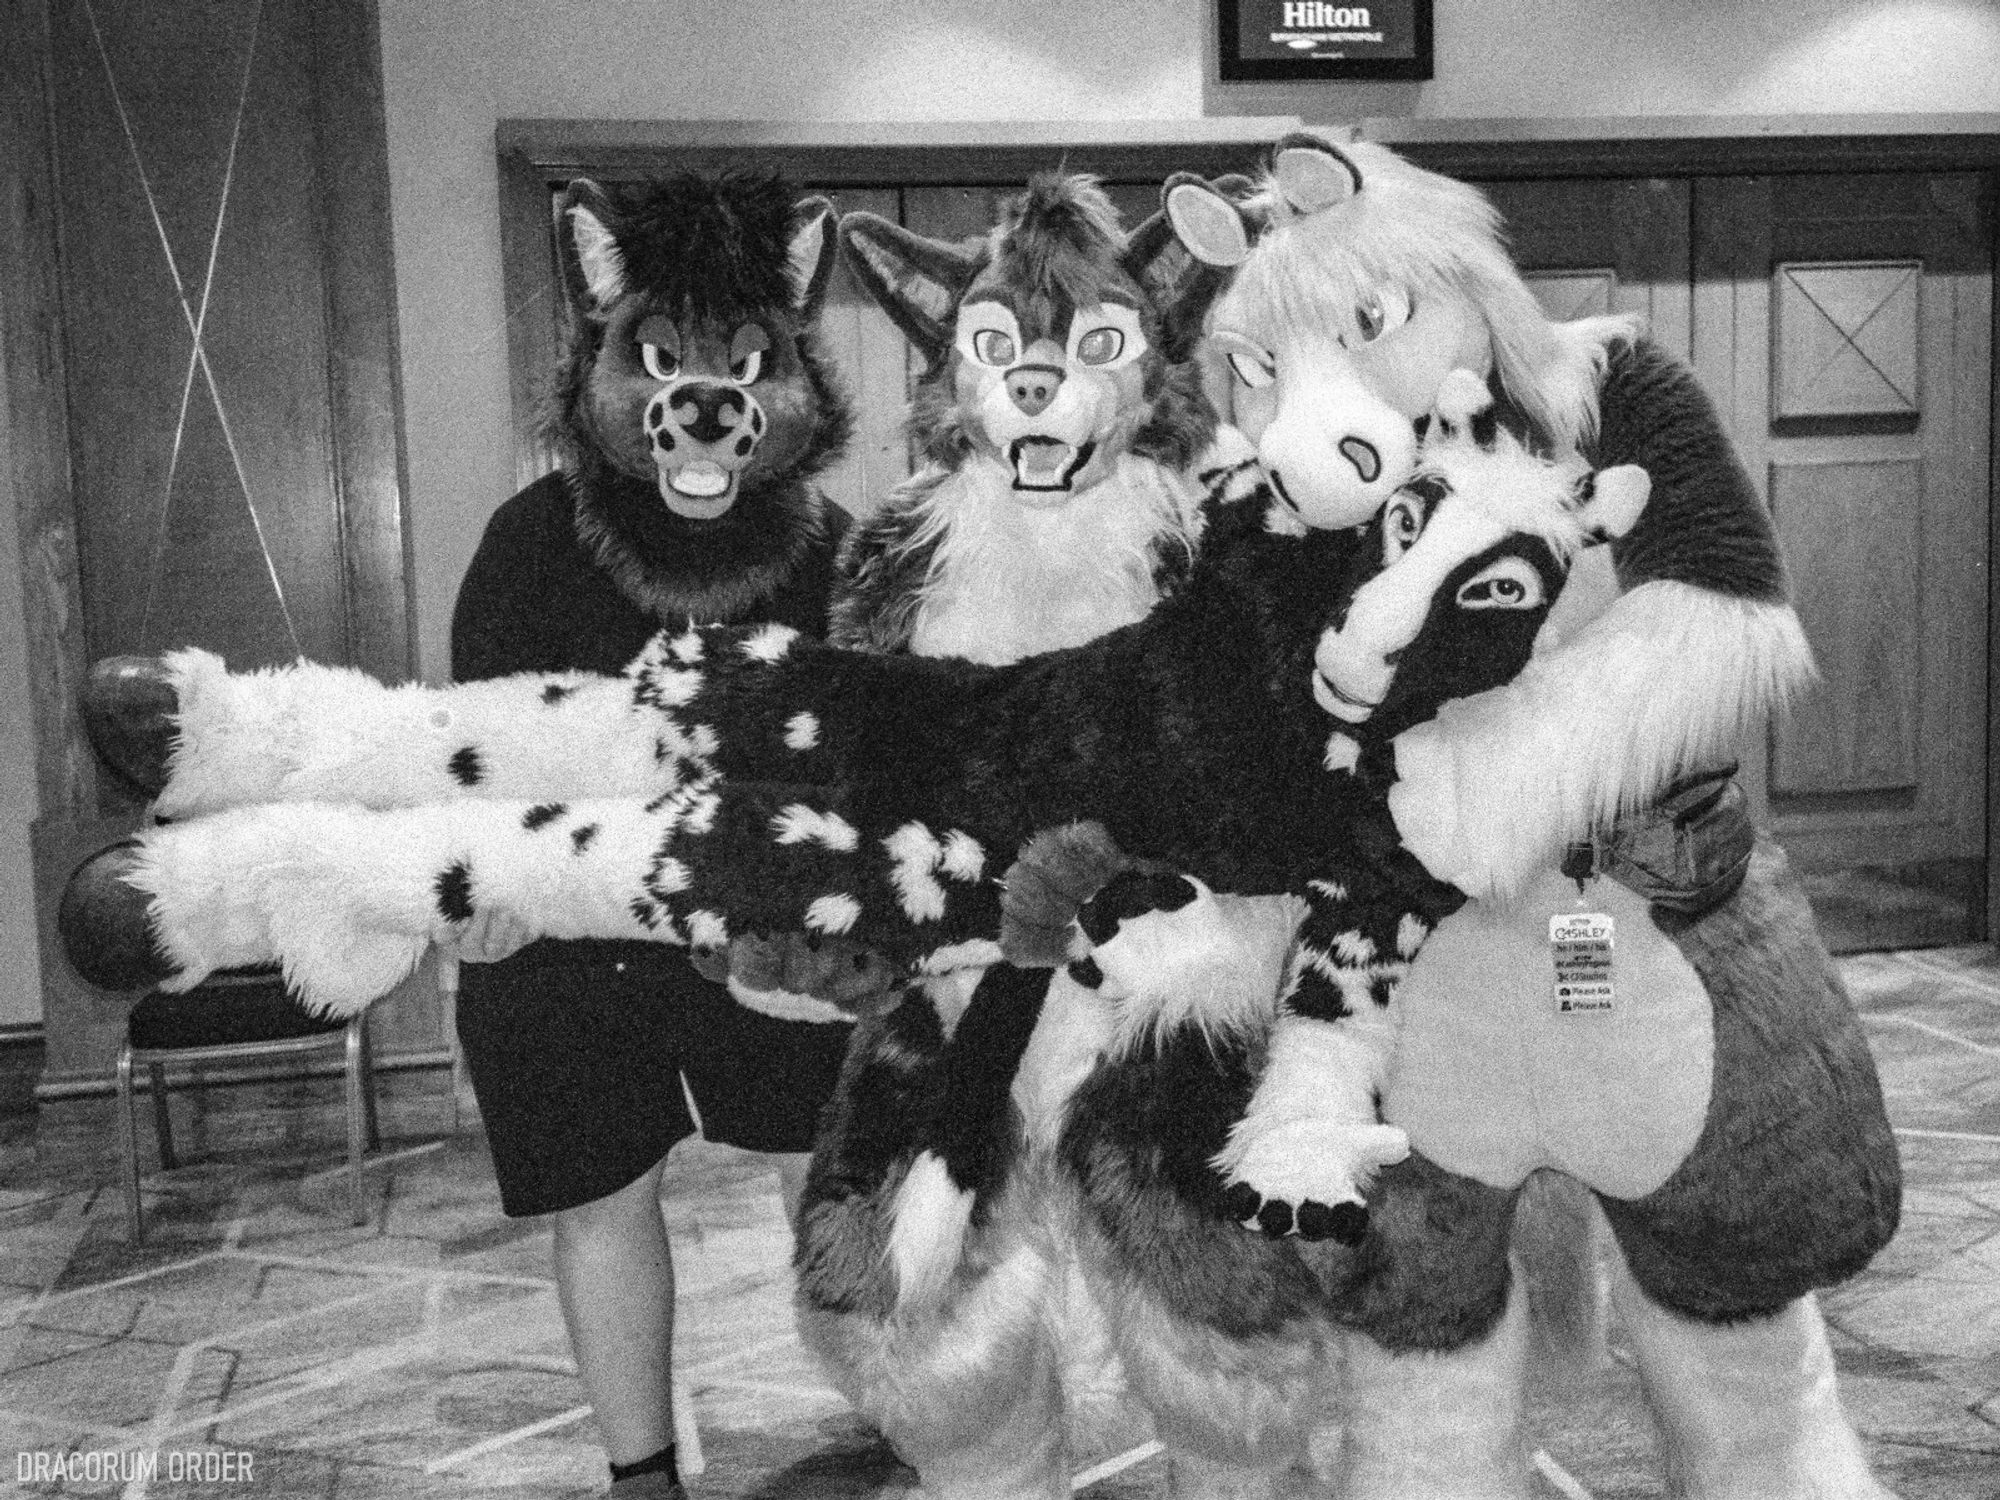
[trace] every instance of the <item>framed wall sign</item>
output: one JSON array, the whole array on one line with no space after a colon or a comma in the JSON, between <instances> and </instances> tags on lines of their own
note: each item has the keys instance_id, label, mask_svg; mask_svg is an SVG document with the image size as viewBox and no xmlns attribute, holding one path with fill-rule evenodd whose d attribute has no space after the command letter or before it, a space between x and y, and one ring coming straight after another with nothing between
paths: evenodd
<instances>
[{"instance_id":1,"label":"framed wall sign","mask_svg":"<svg viewBox=\"0 0 2000 1500\"><path fill-rule=\"evenodd\" d=\"M1428 79L1432 78L1432 0L1369 0L1352 4L1339 0L1218 0L1219 77L1224 82Z\"/></svg>"}]
</instances>

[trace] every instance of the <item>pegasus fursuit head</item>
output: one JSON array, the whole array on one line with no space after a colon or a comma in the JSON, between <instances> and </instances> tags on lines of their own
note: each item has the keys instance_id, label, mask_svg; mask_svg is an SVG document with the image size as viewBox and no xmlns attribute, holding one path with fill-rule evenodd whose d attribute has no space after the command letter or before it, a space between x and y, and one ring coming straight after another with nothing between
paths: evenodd
<instances>
[{"instance_id":1,"label":"pegasus fursuit head","mask_svg":"<svg viewBox=\"0 0 2000 1500\"><path fill-rule=\"evenodd\" d=\"M682 174L628 185L574 181L561 199L559 237L571 315L549 428L576 493L579 531L620 587L641 606L664 617L729 618L782 581L823 528L826 502L813 481L840 454L852 417L818 344L817 319L837 252L834 215L826 199L803 198L774 175Z\"/></svg>"},{"instance_id":2,"label":"pegasus fursuit head","mask_svg":"<svg viewBox=\"0 0 2000 1500\"><path fill-rule=\"evenodd\" d=\"M834 633L843 643L999 662L1079 643L1144 616L1192 558L1200 493L1191 471L1215 438L1216 421L1192 358L1203 314L1222 276L1187 254L1158 214L1127 236L1103 190L1087 176L1044 175L1008 204L988 235L958 243L929 239L870 213L843 216L840 242L859 279L910 339L925 364L912 398L911 431L924 465L846 545L851 591L836 613Z\"/></svg>"}]
</instances>

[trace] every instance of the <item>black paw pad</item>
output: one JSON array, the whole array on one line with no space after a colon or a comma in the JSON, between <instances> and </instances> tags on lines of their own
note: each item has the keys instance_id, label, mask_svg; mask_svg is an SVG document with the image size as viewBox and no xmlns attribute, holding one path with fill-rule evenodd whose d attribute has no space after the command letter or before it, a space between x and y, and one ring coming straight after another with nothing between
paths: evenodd
<instances>
[{"instance_id":1,"label":"black paw pad","mask_svg":"<svg viewBox=\"0 0 2000 1500\"><path fill-rule=\"evenodd\" d=\"M1309 1200L1300 1206L1297 1216L1298 1233L1302 1238L1313 1241L1331 1239L1345 1245L1356 1245L1365 1235L1368 1216L1365 1206L1352 1203L1329 1205Z\"/></svg>"},{"instance_id":2,"label":"black paw pad","mask_svg":"<svg viewBox=\"0 0 2000 1500\"><path fill-rule=\"evenodd\" d=\"M1280 1238L1290 1233L1294 1222L1293 1212L1290 1205L1280 1200L1266 1200L1255 1216L1261 1230L1269 1238Z\"/></svg>"},{"instance_id":3,"label":"black paw pad","mask_svg":"<svg viewBox=\"0 0 2000 1500\"><path fill-rule=\"evenodd\" d=\"M1155 911L1173 911L1191 903L1198 894L1197 887L1179 874L1126 871L1113 877L1078 913L1079 922L1091 943L1100 945L1113 938L1122 920Z\"/></svg>"},{"instance_id":4,"label":"black paw pad","mask_svg":"<svg viewBox=\"0 0 2000 1500\"><path fill-rule=\"evenodd\" d=\"M1084 957L1067 964L1067 970L1071 978L1083 987L1094 990L1100 988L1106 979L1100 966L1092 958Z\"/></svg>"},{"instance_id":5,"label":"black paw pad","mask_svg":"<svg viewBox=\"0 0 2000 1500\"><path fill-rule=\"evenodd\" d=\"M1369 1219L1368 1209L1363 1205L1354 1203L1342 1203L1329 1210L1332 1223L1331 1237L1345 1245L1358 1245L1366 1235Z\"/></svg>"},{"instance_id":6,"label":"black paw pad","mask_svg":"<svg viewBox=\"0 0 2000 1500\"><path fill-rule=\"evenodd\" d=\"M1256 1216L1261 1202L1261 1196L1248 1183L1239 1182L1228 1185L1222 1196L1223 1214L1232 1222L1240 1224L1246 1223Z\"/></svg>"}]
</instances>

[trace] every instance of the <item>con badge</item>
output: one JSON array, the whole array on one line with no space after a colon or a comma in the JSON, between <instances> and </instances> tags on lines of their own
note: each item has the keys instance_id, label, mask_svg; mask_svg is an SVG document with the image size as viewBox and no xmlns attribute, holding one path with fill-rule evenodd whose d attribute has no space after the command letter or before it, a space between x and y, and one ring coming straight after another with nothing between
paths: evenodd
<instances>
[{"instance_id":1,"label":"con badge","mask_svg":"<svg viewBox=\"0 0 2000 1500\"><path fill-rule=\"evenodd\" d=\"M1549 939L1554 971L1554 998L1558 1015L1598 1015L1611 1013L1614 1007L1614 982L1613 967L1614 921L1609 915L1590 913L1552 915L1549 926Z\"/></svg>"}]
</instances>

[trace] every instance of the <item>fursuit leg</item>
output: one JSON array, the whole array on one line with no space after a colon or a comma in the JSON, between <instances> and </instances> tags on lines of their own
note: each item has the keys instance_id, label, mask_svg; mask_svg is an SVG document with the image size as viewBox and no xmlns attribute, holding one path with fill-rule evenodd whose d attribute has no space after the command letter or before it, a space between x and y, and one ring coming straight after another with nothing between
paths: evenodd
<instances>
[{"instance_id":1,"label":"fursuit leg","mask_svg":"<svg viewBox=\"0 0 2000 1500\"><path fill-rule=\"evenodd\" d=\"M1651 1407L1661 1432L1668 1494L1679 1500L1894 1500L1872 1474L1863 1444L1842 1408L1832 1354L1816 1299L1808 1293L1774 1315L1723 1325L1703 1323L1677 1315L1646 1296L1618 1256L1613 1261L1612 1304L1632 1342Z\"/></svg>"},{"instance_id":2,"label":"fursuit leg","mask_svg":"<svg viewBox=\"0 0 2000 1500\"><path fill-rule=\"evenodd\" d=\"M956 974L912 986L894 1009L862 1020L816 1147L801 1217L796 1254L799 1330L841 1393L882 1429L903 1459L917 1469L931 1500L1045 1500L1068 1494L1068 1440L1057 1355L1042 1315L1052 1274L1026 1205L1010 1180L984 1198L986 1212L975 1225L969 1216L975 1193L954 1181L953 1170L978 1171L977 1157L946 1144L944 1122L958 1111L966 1079L951 1053L985 1034L1032 1027L1033 1012L1007 1003L1048 977L1004 969L997 991L967 1004ZM989 1020L974 1019L981 1003L993 1012ZM994 1104L1005 1104L1004 1075Z\"/></svg>"},{"instance_id":3,"label":"fursuit leg","mask_svg":"<svg viewBox=\"0 0 2000 1500\"><path fill-rule=\"evenodd\" d=\"M151 898L147 915L153 939L176 971L167 988L188 989L216 969L278 963L306 1005L328 1013L350 1015L385 994L409 973L430 943L451 936L482 909L503 909L543 936L688 940L659 910L662 848L671 845L685 809L615 801L577 804L559 817L515 804L472 802L381 812L319 802L249 807L151 829L138 842L128 882Z\"/></svg>"},{"instance_id":4,"label":"fursuit leg","mask_svg":"<svg viewBox=\"0 0 2000 1500\"><path fill-rule=\"evenodd\" d=\"M1451 1352L1393 1354L1361 1333L1348 1335L1348 1423L1341 1500L1525 1500L1531 1494L1522 1413L1526 1355L1529 1341L1528 1307L1520 1270L1515 1267L1505 1312L1489 1336Z\"/></svg>"},{"instance_id":5,"label":"fursuit leg","mask_svg":"<svg viewBox=\"0 0 2000 1500\"><path fill-rule=\"evenodd\" d=\"M810 789L747 784L693 789L648 801L609 799L558 805L468 801L384 812L314 802L250 807L156 828L139 839L129 883L148 894L151 933L176 972L171 987L186 989L217 968L278 962L308 1006L349 1015L393 988L432 941L452 936L482 910L502 910L538 935L563 938L625 938L716 948L743 931L853 932L863 942L910 944L911 929L894 900L890 857ZM976 882L956 882L938 901L982 899Z\"/></svg>"},{"instance_id":6,"label":"fursuit leg","mask_svg":"<svg viewBox=\"0 0 2000 1500\"><path fill-rule=\"evenodd\" d=\"M1086 1251L1092 1280L1113 1332L1120 1360L1134 1393L1150 1413L1169 1462L1169 1494L1176 1500L1263 1500L1322 1493L1340 1445L1343 1340L1333 1329L1305 1317L1242 1338L1176 1314L1157 1291L1106 1257L1101 1239ZM1248 1242L1252 1237L1229 1225L1229 1232Z\"/></svg>"},{"instance_id":7,"label":"fursuit leg","mask_svg":"<svg viewBox=\"0 0 2000 1500\"><path fill-rule=\"evenodd\" d=\"M673 764L686 748L671 722L637 700L633 680L578 673L527 674L445 688L384 685L354 669L307 664L250 673L232 673L211 653L184 649L161 662L173 702L173 744L156 810L164 816L183 818L268 802L347 802L375 808L410 807L470 797L526 801L656 794L673 785Z\"/></svg>"},{"instance_id":8,"label":"fursuit leg","mask_svg":"<svg viewBox=\"0 0 2000 1500\"><path fill-rule=\"evenodd\" d=\"M802 1286L797 1315L802 1341L822 1362L835 1388L881 1430L899 1456L918 1471L926 1500L1059 1500L1069 1494L1067 1425L1056 1357L1038 1316L1047 1281L1047 1265L1032 1248L1017 1240L1000 1250L998 1259L944 1302L911 1315L823 1306ZM829 1228L823 1221L811 1231L823 1237Z\"/></svg>"}]
</instances>

